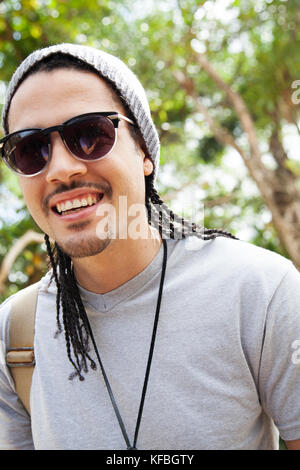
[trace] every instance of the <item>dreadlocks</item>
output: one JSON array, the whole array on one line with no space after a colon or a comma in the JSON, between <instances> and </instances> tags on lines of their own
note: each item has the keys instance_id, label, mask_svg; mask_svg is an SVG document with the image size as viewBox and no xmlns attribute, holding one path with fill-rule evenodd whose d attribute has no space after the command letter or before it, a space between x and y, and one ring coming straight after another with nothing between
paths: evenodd
<instances>
[{"instance_id":1,"label":"dreadlocks","mask_svg":"<svg viewBox=\"0 0 300 470\"><path fill-rule=\"evenodd\" d=\"M68 358L74 370L69 378L72 379L77 376L80 380L84 380L83 373L87 372L89 367L96 370L96 365L90 354L90 342L93 338L90 331L85 308L83 304L73 269L72 260L59 246L56 242L51 246L48 235L44 235L49 259L49 266L52 270L52 276L57 286L56 309L57 335L64 332ZM162 238L178 239L195 236L204 240L210 240L219 236L235 238L231 233L220 230L203 228L179 216L169 209L155 190L153 174L145 177L145 203L149 224L158 230ZM29 76L40 71L49 71L61 68L66 68L95 73L95 69L79 59L62 53L58 53L49 56L36 63L23 77L18 86ZM126 103L120 96L114 84L106 80L112 91L113 98L121 103L130 119L135 120ZM147 156L147 150L139 131L133 126L128 127L136 144L140 146Z\"/></svg>"},{"instance_id":2,"label":"dreadlocks","mask_svg":"<svg viewBox=\"0 0 300 470\"><path fill-rule=\"evenodd\" d=\"M47 234L45 238L49 259L50 265L52 269L52 277L55 281L57 288L56 310L57 330L56 335L62 332L61 317L63 322L67 354L69 359L75 371L68 377L72 379L77 375L80 380L84 380L82 372L86 373L88 370L88 362L92 370L96 369L96 365L89 353L90 350L89 345L90 334L87 319L87 315L78 287L72 266L72 262L70 257L64 253L56 243L52 248ZM145 177L146 185L146 194L145 203L147 210L149 224L158 230L162 237L175 239L193 236L205 240L210 240L219 236L227 237L237 239L231 233L215 229L207 229L184 219L173 212L168 207L159 196L153 184L153 178L149 177Z\"/></svg>"}]
</instances>

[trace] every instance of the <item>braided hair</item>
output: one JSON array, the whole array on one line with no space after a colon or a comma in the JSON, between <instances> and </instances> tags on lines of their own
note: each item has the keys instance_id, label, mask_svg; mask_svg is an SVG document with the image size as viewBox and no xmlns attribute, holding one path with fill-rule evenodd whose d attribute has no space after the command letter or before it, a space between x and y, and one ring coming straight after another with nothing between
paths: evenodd
<instances>
[{"instance_id":1,"label":"braided hair","mask_svg":"<svg viewBox=\"0 0 300 470\"><path fill-rule=\"evenodd\" d=\"M70 381L77 376L80 380L84 380L83 373L87 373L89 368L96 369L96 365L90 354L90 341L91 337L85 308L80 293L73 269L72 260L59 246L55 241L52 246L46 233L45 240L48 254L49 266L52 270L51 280L54 280L57 287L56 306L56 317L57 329L55 336L64 332L67 354L69 360L73 367L73 371L69 377ZM157 229L162 238L180 239L192 236L206 240L210 240L219 236L237 239L231 233L215 229L207 229L185 219L174 213L161 199L154 186L153 174L145 177L145 204L147 211L149 225ZM18 86L29 76L40 71L49 71L61 68L66 68L95 73L95 69L77 58L60 53L49 56L36 63L23 77ZM136 144L140 145L147 156L147 151L140 133L135 126L128 126ZM127 105L118 94L114 84L106 80L112 91L116 101L120 101L125 110L128 117L134 120Z\"/></svg>"},{"instance_id":2,"label":"braided hair","mask_svg":"<svg viewBox=\"0 0 300 470\"><path fill-rule=\"evenodd\" d=\"M87 319L87 314L83 303L81 297L73 270L71 258L60 249L56 241L52 247L48 235L44 235L49 259L49 264L52 269L52 277L57 285L56 312L57 330L56 335L60 333L64 330L67 353L69 359L75 371L69 376L70 380L77 376L80 380L84 380L83 373L88 372L88 363L91 369L96 369L96 365L90 354L89 342L90 336ZM207 229L185 219L179 216L169 209L157 193L150 175L145 177L146 189L146 194L145 203L147 210L149 224L158 230L162 238L170 238L174 239L185 238L192 236L205 240L210 240L220 236L234 239L238 239L229 232L215 229ZM63 324L63 329L61 323L61 317Z\"/></svg>"}]
</instances>

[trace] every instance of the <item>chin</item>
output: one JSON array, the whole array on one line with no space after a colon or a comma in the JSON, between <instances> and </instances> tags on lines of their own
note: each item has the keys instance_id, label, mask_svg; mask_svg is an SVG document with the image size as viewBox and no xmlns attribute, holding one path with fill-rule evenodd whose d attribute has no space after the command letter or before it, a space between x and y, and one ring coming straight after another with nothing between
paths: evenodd
<instances>
[{"instance_id":1,"label":"chin","mask_svg":"<svg viewBox=\"0 0 300 470\"><path fill-rule=\"evenodd\" d=\"M110 239L100 240L102 239L97 238L81 240L81 242L76 236L77 240L70 240L66 241L56 241L61 250L67 255L73 259L77 258L81 258L94 256L99 254L107 248L111 241Z\"/></svg>"}]
</instances>

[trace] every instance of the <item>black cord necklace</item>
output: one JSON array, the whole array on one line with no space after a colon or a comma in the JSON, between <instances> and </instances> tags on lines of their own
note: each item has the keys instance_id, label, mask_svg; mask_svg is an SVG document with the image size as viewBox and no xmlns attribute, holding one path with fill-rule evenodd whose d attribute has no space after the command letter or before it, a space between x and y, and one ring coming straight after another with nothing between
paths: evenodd
<instances>
[{"instance_id":1,"label":"black cord necklace","mask_svg":"<svg viewBox=\"0 0 300 470\"><path fill-rule=\"evenodd\" d=\"M123 421L115 399L109 382L96 344L89 320L87 318L87 325L93 345L102 373L108 393L121 429L125 441L127 446L127 450L137 450L137 442L139 430L147 388L151 365L155 341L160 309L162 294L167 262L167 247L166 240L162 239L164 250L162 270L157 302L151 341L144 381L138 414L134 436L133 444L131 444Z\"/></svg>"}]
</instances>

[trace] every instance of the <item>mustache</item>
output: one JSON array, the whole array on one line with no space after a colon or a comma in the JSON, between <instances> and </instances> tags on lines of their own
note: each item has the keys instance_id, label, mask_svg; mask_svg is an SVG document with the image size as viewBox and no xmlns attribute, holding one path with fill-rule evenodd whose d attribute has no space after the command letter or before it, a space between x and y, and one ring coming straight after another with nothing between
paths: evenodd
<instances>
[{"instance_id":1,"label":"mustache","mask_svg":"<svg viewBox=\"0 0 300 470\"><path fill-rule=\"evenodd\" d=\"M63 183L59 185L56 189L47 195L44 199L42 205L43 211L47 214L50 208L49 205L50 199L54 196L63 192L81 188L95 189L101 192L105 193L110 197L112 193L111 185L107 182L98 183L92 182L79 182L73 181L69 186Z\"/></svg>"}]
</instances>

